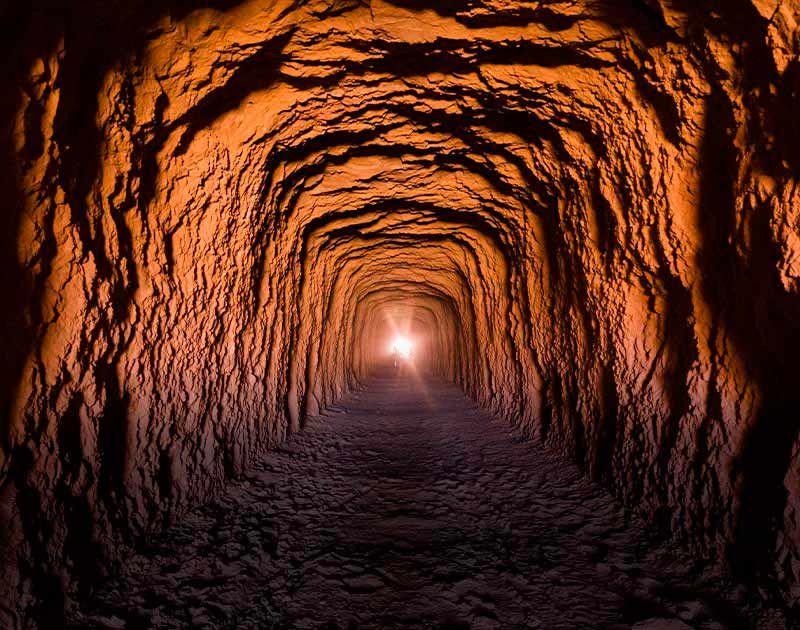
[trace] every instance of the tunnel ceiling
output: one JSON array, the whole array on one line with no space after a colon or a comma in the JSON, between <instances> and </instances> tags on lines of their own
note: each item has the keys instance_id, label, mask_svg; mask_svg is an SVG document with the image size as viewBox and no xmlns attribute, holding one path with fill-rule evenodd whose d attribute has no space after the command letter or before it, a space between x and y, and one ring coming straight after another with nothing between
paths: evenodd
<instances>
[{"instance_id":1,"label":"tunnel ceiling","mask_svg":"<svg viewBox=\"0 0 800 630\"><path fill-rule=\"evenodd\" d=\"M5 8L8 32L4 146L0 186L10 204L4 227L6 423L1 463L3 511L15 581L6 588L24 609L42 596L38 573L57 575L70 595L81 581L69 567L78 549L96 549L89 572L113 564L119 549L214 493L252 459L363 379L381 358L386 319L410 322L429 344L428 367L539 441L568 454L631 505L711 558L758 570L790 600L798 582L798 419L790 411L796 400L800 267L797 94L800 83L796 0L704 3L656 1L541 2L313 1L130 4L36 4Z\"/></svg>"}]
</instances>

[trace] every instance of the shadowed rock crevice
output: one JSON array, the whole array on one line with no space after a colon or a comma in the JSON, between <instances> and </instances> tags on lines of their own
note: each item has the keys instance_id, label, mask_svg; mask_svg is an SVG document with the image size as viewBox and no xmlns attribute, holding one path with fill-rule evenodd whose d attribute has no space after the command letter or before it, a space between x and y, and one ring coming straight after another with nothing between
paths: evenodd
<instances>
[{"instance_id":1,"label":"shadowed rock crevice","mask_svg":"<svg viewBox=\"0 0 800 630\"><path fill-rule=\"evenodd\" d=\"M0 434L1 626L21 627L89 596L99 575L118 574L128 553L247 475L269 452L392 363L391 346L398 333L414 338L419 379L447 380L518 433L522 444L567 456L666 541L679 541L695 556L784 606L796 607L800 578L800 424L796 411L800 263L797 99L800 86L797 0L698 3L620 0L589 2L255 1L73 3L40 1L24 7L1 6L4 72L0 78L0 191L7 205L2 220L2 369ZM620 614L633 625L638 604L631 600ZM371 583L355 580L353 594Z\"/></svg>"}]
</instances>

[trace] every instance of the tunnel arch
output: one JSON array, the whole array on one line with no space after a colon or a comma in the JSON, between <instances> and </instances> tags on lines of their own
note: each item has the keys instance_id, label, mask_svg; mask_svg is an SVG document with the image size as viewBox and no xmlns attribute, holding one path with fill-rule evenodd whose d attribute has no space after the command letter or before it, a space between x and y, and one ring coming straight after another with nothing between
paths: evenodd
<instances>
[{"instance_id":1,"label":"tunnel arch","mask_svg":"<svg viewBox=\"0 0 800 630\"><path fill-rule=\"evenodd\" d=\"M92 549L89 573L115 566L124 548L217 492L255 458L364 378L372 356L359 335L397 295L452 333L456 355L435 369L530 437L571 457L624 501L704 555L766 581L779 598L795 604L800 570L798 434L795 414L798 218L796 129L797 3L740 2L696 7L687 2L444 3L381 1L350 3L165 2L157 8L132 0L111 7L92 1L71 8L38 1L14 10L4 91L0 187L9 201L2 265L10 303L3 322L4 371L0 501L9 579L0 594L11 620L47 599L41 584L59 584L68 600L83 582L58 559Z\"/></svg>"}]
</instances>

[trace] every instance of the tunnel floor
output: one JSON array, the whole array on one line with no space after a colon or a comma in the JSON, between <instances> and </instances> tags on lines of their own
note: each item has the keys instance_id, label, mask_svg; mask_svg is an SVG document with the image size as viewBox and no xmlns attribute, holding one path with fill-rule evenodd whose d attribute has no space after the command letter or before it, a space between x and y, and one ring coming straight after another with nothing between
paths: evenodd
<instances>
[{"instance_id":1,"label":"tunnel floor","mask_svg":"<svg viewBox=\"0 0 800 630\"><path fill-rule=\"evenodd\" d=\"M508 425L476 407L453 385L402 378L381 378L353 394L260 461L215 502L194 512L128 560L124 572L103 586L73 619L74 627L133 628L624 628L649 629L786 627L779 619L747 607L748 593L724 583L712 570L701 571L685 554L656 541L603 490L584 479L573 464L515 436Z\"/></svg>"}]
</instances>

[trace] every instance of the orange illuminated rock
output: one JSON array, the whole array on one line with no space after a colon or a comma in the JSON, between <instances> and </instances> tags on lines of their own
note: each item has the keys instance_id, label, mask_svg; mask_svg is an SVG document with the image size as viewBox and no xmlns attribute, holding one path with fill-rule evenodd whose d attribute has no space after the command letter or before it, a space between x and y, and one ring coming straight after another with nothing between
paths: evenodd
<instances>
[{"instance_id":1,"label":"orange illuminated rock","mask_svg":"<svg viewBox=\"0 0 800 630\"><path fill-rule=\"evenodd\" d=\"M252 461L383 363L397 321L420 339L419 365L460 384L469 395L544 444L570 455L619 497L705 555L761 580L794 604L800 583L799 363L800 347L800 170L798 2L741 1L706 11L689 2L344 2L168 1L155 7L134 1L0 8L5 38L0 183L3 200L3 444L0 453L0 522L4 534L0 625L13 627L45 601L74 596L93 576L113 568L123 550L211 496Z\"/></svg>"}]
</instances>

